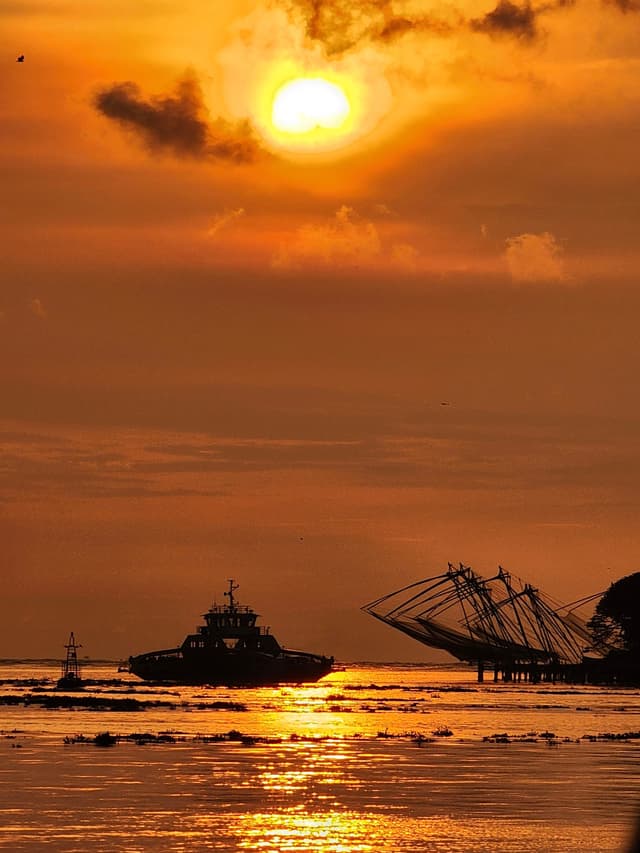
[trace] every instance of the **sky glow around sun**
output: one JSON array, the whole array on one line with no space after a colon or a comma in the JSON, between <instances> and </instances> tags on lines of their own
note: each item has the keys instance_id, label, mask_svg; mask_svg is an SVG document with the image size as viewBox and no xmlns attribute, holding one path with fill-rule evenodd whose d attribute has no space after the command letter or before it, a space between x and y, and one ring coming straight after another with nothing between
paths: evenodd
<instances>
[{"instance_id":1,"label":"sky glow around sun","mask_svg":"<svg viewBox=\"0 0 640 853\"><path fill-rule=\"evenodd\" d=\"M299 78L286 83L277 91L273 101L272 122L279 131L296 134L308 133L316 128L339 129L346 121L351 111L349 102L342 88L333 82L319 78Z\"/></svg>"},{"instance_id":2,"label":"sky glow around sun","mask_svg":"<svg viewBox=\"0 0 640 853\"><path fill-rule=\"evenodd\" d=\"M367 144L371 135L391 112L393 97L387 74L387 57L378 47L367 45L341 56L328 56L321 46L310 42L301 21L290 17L284 10L271 7L257 9L243 20L243 25L218 53L217 60L220 66L224 100L230 116L236 120L248 118L264 146L276 156L333 159L354 150L354 146Z\"/></svg>"}]
</instances>

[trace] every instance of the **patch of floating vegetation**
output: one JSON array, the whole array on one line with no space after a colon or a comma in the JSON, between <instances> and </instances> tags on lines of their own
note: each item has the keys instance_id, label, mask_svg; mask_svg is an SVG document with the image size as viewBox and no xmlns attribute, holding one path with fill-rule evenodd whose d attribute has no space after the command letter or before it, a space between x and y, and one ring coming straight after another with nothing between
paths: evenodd
<instances>
[{"instance_id":1,"label":"patch of floating vegetation","mask_svg":"<svg viewBox=\"0 0 640 853\"><path fill-rule=\"evenodd\" d=\"M557 745L560 741L554 733L546 731L540 733L534 732L530 732L523 734L496 733L483 737L483 742L504 744L519 743L536 743L545 742L549 744ZM568 737L561 739L565 742L573 742L573 739Z\"/></svg>"},{"instance_id":2,"label":"patch of floating vegetation","mask_svg":"<svg viewBox=\"0 0 640 853\"><path fill-rule=\"evenodd\" d=\"M96 735L93 740L94 744L100 747L108 747L115 746L116 742L116 737L112 735L108 732L104 732Z\"/></svg>"},{"instance_id":3,"label":"patch of floating vegetation","mask_svg":"<svg viewBox=\"0 0 640 853\"><path fill-rule=\"evenodd\" d=\"M330 736L307 736L292 734L287 737L275 736L258 736L245 734L233 728L229 732L206 735L199 734L192 736L188 736L183 733L166 731L155 734L147 732L114 735L107 731L93 736L87 736L80 734L64 737L63 741L64 745L89 744L100 746L113 746L120 742L131 742L138 745L169 744L190 742L197 743L235 743L247 746L251 746L259 744L276 745L288 742L307 742L314 743L337 739ZM362 737L357 734L349 737L356 738Z\"/></svg>"},{"instance_id":4,"label":"patch of floating vegetation","mask_svg":"<svg viewBox=\"0 0 640 853\"><path fill-rule=\"evenodd\" d=\"M261 736L246 734L236 729L221 733L189 735L178 730L165 730L157 733L141 732L114 735L107 731L90 737L80 734L65 737L63 741L65 745L90 744L101 747L115 746L119 742L132 743L139 746L166 745L189 742L198 744L235 744L249 747L257 745L277 745L289 743L316 743L329 741L362 740L401 740L408 741L420 747L435 743L440 739L452 737L454 732L446 726L439 726L430 735L414 730L396 732L380 731L374 736L360 733L329 735L303 735L295 733L284 736ZM504 745L529 743L536 744L545 744L549 747L558 747L562 742L579 744L582 740L591 741L624 742L640 740L640 731L620 733L602 733L595 735L586 734L577 740L570 737L561 738L550 731L523 733L498 732L483 737L481 742ZM10 732L0 732L10 739L18 730Z\"/></svg>"},{"instance_id":5,"label":"patch of floating vegetation","mask_svg":"<svg viewBox=\"0 0 640 853\"><path fill-rule=\"evenodd\" d=\"M582 736L582 739L593 742L598 741L623 741L640 740L640 731L632 732L618 733L600 733L596 735L590 734L586 734Z\"/></svg>"},{"instance_id":6,"label":"patch of floating vegetation","mask_svg":"<svg viewBox=\"0 0 640 853\"><path fill-rule=\"evenodd\" d=\"M436 737L431 737L427 736L422 733L414 731L408 731L396 733L390 733L386 730L377 732L376 739L394 739L409 740L419 746L429 743L433 743L436 742Z\"/></svg>"},{"instance_id":7,"label":"patch of floating vegetation","mask_svg":"<svg viewBox=\"0 0 640 853\"><path fill-rule=\"evenodd\" d=\"M453 735L453 731L446 726L438 726L432 733L434 737L450 737Z\"/></svg>"},{"instance_id":8,"label":"patch of floating vegetation","mask_svg":"<svg viewBox=\"0 0 640 853\"><path fill-rule=\"evenodd\" d=\"M0 686L9 686L44 689L54 689L57 679L53 680L49 678L32 678L10 678L0 679ZM116 687L129 690L134 693L137 688L143 685L122 679L117 678L103 679L83 678L82 683L84 687Z\"/></svg>"},{"instance_id":9,"label":"patch of floating vegetation","mask_svg":"<svg viewBox=\"0 0 640 853\"><path fill-rule=\"evenodd\" d=\"M619 733L584 734L580 738L560 737L553 732L546 731L542 732L530 732L523 734L513 734L505 732L491 734L482 738L482 742L503 744L520 743L536 743L545 742L550 746L556 746L562 743L579 743L583 741L595 742L612 741L617 742L640 741L640 731L634 731Z\"/></svg>"},{"instance_id":10,"label":"patch of floating vegetation","mask_svg":"<svg viewBox=\"0 0 640 853\"><path fill-rule=\"evenodd\" d=\"M54 709L84 708L100 711L118 711L122 712L143 711L149 708L163 708L171 710L188 707L204 710L247 711L247 705L237 702L221 701L190 703L178 703L165 700L141 700L127 697L123 698L79 695L41 694L34 695L33 693L23 696L5 695L0 697L0 705L9 705L40 706L46 709Z\"/></svg>"},{"instance_id":11,"label":"patch of floating vegetation","mask_svg":"<svg viewBox=\"0 0 640 853\"><path fill-rule=\"evenodd\" d=\"M113 746L120 741L126 741L133 742L139 745L175 743L179 740L186 740L186 738L177 738L171 734L165 733L160 733L156 735L151 733L134 733L126 735L113 735L107 731L96 735L93 737L87 737L81 734L73 736L69 736L65 737L63 742L68 745L80 743L84 744L89 743L99 746Z\"/></svg>"}]
</instances>

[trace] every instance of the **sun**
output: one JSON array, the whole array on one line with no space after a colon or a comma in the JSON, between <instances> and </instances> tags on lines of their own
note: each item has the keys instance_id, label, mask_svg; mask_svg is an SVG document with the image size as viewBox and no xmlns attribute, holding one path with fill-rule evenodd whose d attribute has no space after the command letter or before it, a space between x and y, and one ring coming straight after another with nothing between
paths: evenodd
<instances>
[{"instance_id":1,"label":"sun","mask_svg":"<svg viewBox=\"0 0 640 853\"><path fill-rule=\"evenodd\" d=\"M221 68L221 90L218 83L211 91L212 111L219 108L217 102L222 94L229 118L249 121L266 149L277 158L307 166L345 160L375 145L393 125L390 121L395 98L389 73L391 69L388 51L368 43L339 55L327 55L317 40L310 40L301 16L292 16L286 7L292 4L261 4L240 22L232 40L218 52L217 60Z\"/></svg>"},{"instance_id":2,"label":"sun","mask_svg":"<svg viewBox=\"0 0 640 853\"><path fill-rule=\"evenodd\" d=\"M316 156L346 147L352 142L361 123L361 110L358 87L344 75L329 72L298 76L294 74L281 78L271 89L266 113L265 134L277 148L295 154Z\"/></svg>"},{"instance_id":3,"label":"sun","mask_svg":"<svg viewBox=\"0 0 640 853\"><path fill-rule=\"evenodd\" d=\"M320 130L338 130L344 126L348 120L351 112L351 106L343 89L336 83L320 77L300 77L284 84L277 91L273 99L271 118L273 126L280 132L288 134L308 134Z\"/></svg>"}]
</instances>

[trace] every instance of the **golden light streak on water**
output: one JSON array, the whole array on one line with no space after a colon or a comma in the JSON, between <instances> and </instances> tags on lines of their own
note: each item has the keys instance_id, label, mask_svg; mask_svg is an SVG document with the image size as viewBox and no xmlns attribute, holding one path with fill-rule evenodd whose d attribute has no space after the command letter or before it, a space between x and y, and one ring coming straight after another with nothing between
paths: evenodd
<instances>
[{"instance_id":1,"label":"golden light streak on water","mask_svg":"<svg viewBox=\"0 0 640 853\"><path fill-rule=\"evenodd\" d=\"M352 812L301 813L296 811L275 814L261 813L248 816L240 823L238 848L265 851L281 851L281 853L300 853L311 850L315 853L367 853L376 849L371 839L377 835L375 828L375 818Z\"/></svg>"}]
</instances>

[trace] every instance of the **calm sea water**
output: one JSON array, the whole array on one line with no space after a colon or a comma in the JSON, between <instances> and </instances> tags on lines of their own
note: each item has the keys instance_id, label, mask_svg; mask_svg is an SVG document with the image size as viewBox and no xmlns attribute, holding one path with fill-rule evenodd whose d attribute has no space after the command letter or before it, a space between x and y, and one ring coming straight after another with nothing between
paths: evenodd
<instances>
[{"instance_id":1,"label":"calm sea water","mask_svg":"<svg viewBox=\"0 0 640 853\"><path fill-rule=\"evenodd\" d=\"M83 677L96 680L70 707L57 707L66 695L53 690L60 667L43 663L4 662L0 668L0 847L8 851L143 853L150 851L271 851L317 853L436 851L443 853L602 853L626 851L640 800L640 689L477 683L472 669L391 665L350 665L313 686L258 689L150 687L110 664L84 666ZM91 738L106 731L119 738L112 747L97 747Z\"/></svg>"}]
</instances>

